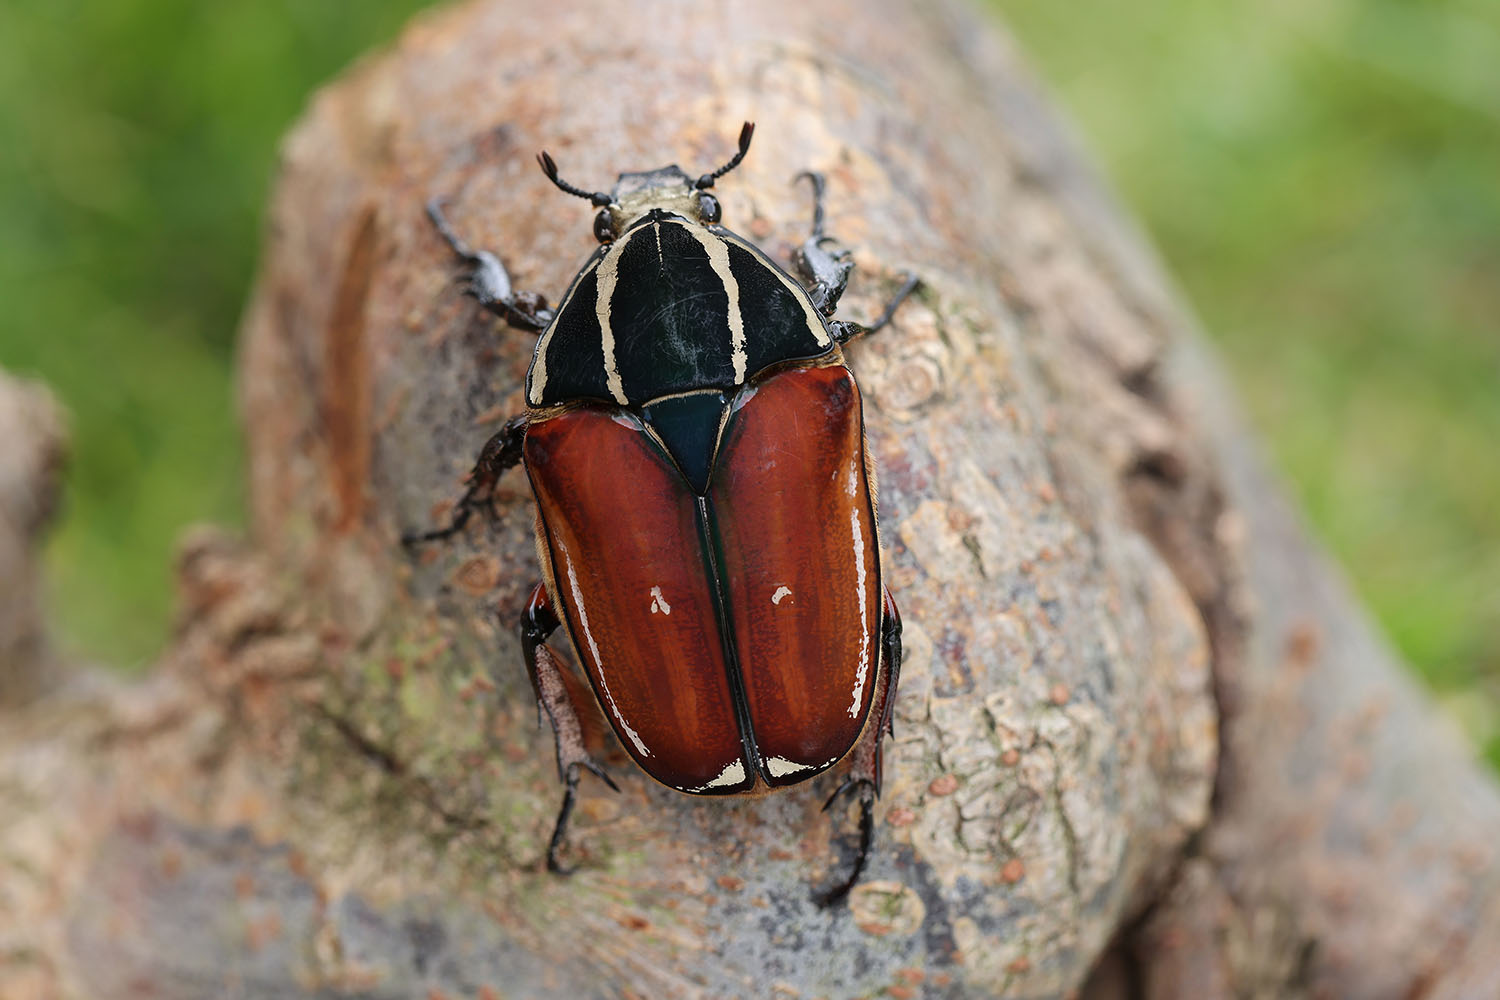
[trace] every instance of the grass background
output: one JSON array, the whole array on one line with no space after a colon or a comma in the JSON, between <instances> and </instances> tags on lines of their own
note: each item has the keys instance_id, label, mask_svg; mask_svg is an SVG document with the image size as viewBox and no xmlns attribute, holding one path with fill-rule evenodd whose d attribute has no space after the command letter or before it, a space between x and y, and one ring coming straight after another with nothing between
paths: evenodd
<instances>
[{"instance_id":1,"label":"grass background","mask_svg":"<svg viewBox=\"0 0 1500 1000\"><path fill-rule=\"evenodd\" d=\"M1321 535L1406 656L1500 766L1500 4L1492 0L1272 0L1238 5L1152 0L1126 5L1098 0L992 0L1073 116L1124 198L1139 213L1226 357L1270 449ZM418 0L56 0L0 8L0 365L48 380L74 414L66 516L51 542L52 610L74 651L128 668L147 663L164 638L170 608L169 555L175 533L191 519L239 523L242 476L231 394L233 334L255 261L259 220L280 136L313 88L366 48L393 36Z\"/></svg>"}]
</instances>

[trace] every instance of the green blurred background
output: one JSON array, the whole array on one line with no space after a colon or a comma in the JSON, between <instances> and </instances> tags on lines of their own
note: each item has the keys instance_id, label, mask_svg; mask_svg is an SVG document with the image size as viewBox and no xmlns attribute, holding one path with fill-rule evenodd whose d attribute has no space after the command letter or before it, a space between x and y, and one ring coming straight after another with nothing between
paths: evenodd
<instances>
[{"instance_id":1,"label":"green blurred background","mask_svg":"<svg viewBox=\"0 0 1500 1000\"><path fill-rule=\"evenodd\" d=\"M992 0L1073 116L1122 195L1140 215L1234 371L1249 410L1316 528L1401 650L1500 765L1500 4L1492 0L1273 0L1235 5L1169 0ZM280 136L316 85L370 46L392 37L419 0L57 0L0 5L0 366L46 379L70 407L75 425L66 517L51 542L52 610L73 650L129 669L147 663L164 638L170 611L169 556L177 530L192 519L240 523L242 476L230 377L236 319L253 273L259 222Z\"/></svg>"}]
</instances>

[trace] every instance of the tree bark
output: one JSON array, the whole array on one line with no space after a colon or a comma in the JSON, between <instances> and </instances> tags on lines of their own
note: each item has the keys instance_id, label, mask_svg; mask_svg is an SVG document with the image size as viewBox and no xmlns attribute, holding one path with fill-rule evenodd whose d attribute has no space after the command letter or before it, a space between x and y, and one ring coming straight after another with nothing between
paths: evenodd
<instances>
[{"instance_id":1,"label":"tree bark","mask_svg":"<svg viewBox=\"0 0 1500 1000\"><path fill-rule=\"evenodd\" d=\"M28 703L43 694L50 678L57 675L51 664L53 653L45 636L39 579L37 543L56 510L67 443L62 412L49 392L40 385L19 380L0 370L0 493L0 710Z\"/></svg>"},{"instance_id":2,"label":"tree bark","mask_svg":"<svg viewBox=\"0 0 1500 1000\"><path fill-rule=\"evenodd\" d=\"M249 443L253 544L196 531L182 547L182 623L162 665L144 685L78 684L2 719L0 752L0 994L9 997L466 997L1493 996L1500 795L1412 687L1270 485L1190 320L994 28L947 0L686 5L664 0L551 8L492 0L434 13L320 95L286 143L262 274L245 322L240 380ZM520 287L558 294L590 248L589 210L553 190L531 161L543 145L585 187L674 159L691 172L723 160L742 119L760 125L748 161L719 185L726 223L781 257L805 236L810 206L792 176L810 167L830 176L829 229L855 248L860 270L840 314L869 318L908 269L925 283L892 328L851 348L879 479L884 566L905 618L907 651L871 869L843 908L823 912L809 898L854 844L852 816L818 811L837 776L744 802L692 800L654 785L604 741L621 795L587 778L570 842L579 871L565 880L541 870L559 789L511 627L538 572L524 475L502 478L492 521L414 559L397 539L438 519L485 436L518 409L533 338L497 327L457 291L454 261L423 218L423 201L440 194L464 238L503 256Z\"/></svg>"}]
</instances>

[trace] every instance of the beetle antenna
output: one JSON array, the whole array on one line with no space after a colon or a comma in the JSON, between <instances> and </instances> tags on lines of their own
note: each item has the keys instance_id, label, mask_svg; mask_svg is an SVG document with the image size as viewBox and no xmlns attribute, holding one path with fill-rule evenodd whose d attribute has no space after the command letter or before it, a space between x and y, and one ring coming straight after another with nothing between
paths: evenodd
<instances>
[{"instance_id":1,"label":"beetle antenna","mask_svg":"<svg viewBox=\"0 0 1500 1000\"><path fill-rule=\"evenodd\" d=\"M609 194L602 192L590 192L575 186L561 179L558 174L558 169L555 162L545 150L538 154L537 160L543 171L552 182L558 188L568 194L590 200L595 207L604 207L609 205L612 199Z\"/></svg>"},{"instance_id":2,"label":"beetle antenna","mask_svg":"<svg viewBox=\"0 0 1500 1000\"><path fill-rule=\"evenodd\" d=\"M754 123L746 121L743 125L738 141L738 151L727 163L713 172L700 177L695 184L695 188L700 190L712 187L717 179L738 166L747 154L755 128Z\"/></svg>"}]
</instances>

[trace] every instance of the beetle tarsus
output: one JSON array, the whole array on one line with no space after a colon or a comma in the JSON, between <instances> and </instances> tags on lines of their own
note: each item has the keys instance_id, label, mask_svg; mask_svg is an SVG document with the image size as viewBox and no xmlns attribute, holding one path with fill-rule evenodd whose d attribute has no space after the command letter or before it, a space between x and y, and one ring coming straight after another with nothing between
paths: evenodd
<instances>
[{"instance_id":1,"label":"beetle tarsus","mask_svg":"<svg viewBox=\"0 0 1500 1000\"><path fill-rule=\"evenodd\" d=\"M474 298L486 309L514 327L534 332L543 331L555 314L547 306L546 299L539 294L514 291L507 269L496 255L488 251L474 249L456 233L442 211L446 202L440 198L433 198L427 203L426 211L435 228L457 257L471 268L462 280L465 294Z\"/></svg>"},{"instance_id":2,"label":"beetle tarsus","mask_svg":"<svg viewBox=\"0 0 1500 1000\"><path fill-rule=\"evenodd\" d=\"M574 869L562 865L558 858L559 852L565 841L567 825L575 804L577 784L579 779L576 768L569 768L565 777L565 793L548 847L546 865L550 872L561 875L571 875Z\"/></svg>"},{"instance_id":3,"label":"beetle tarsus","mask_svg":"<svg viewBox=\"0 0 1500 1000\"><path fill-rule=\"evenodd\" d=\"M406 547L450 538L463 530L476 510L485 510L492 518L498 516L494 503L494 491L501 474L521 462L528 416L521 413L509 421L486 441L468 477L466 490L455 505L448 525L438 529L402 535L401 542Z\"/></svg>"},{"instance_id":4,"label":"beetle tarsus","mask_svg":"<svg viewBox=\"0 0 1500 1000\"><path fill-rule=\"evenodd\" d=\"M567 767L564 776L565 791L547 851L546 868L552 873L565 876L572 874L575 869L563 865L558 858L566 840L567 827L576 802L580 768L585 768L601 779L615 792L619 792L619 787L592 759L573 763Z\"/></svg>"},{"instance_id":5,"label":"beetle tarsus","mask_svg":"<svg viewBox=\"0 0 1500 1000\"><path fill-rule=\"evenodd\" d=\"M920 277L912 273L908 273L904 278L901 286L874 322L864 327L863 332L867 334L876 332L888 325L897 310L909 296L913 294L921 285Z\"/></svg>"},{"instance_id":6,"label":"beetle tarsus","mask_svg":"<svg viewBox=\"0 0 1500 1000\"><path fill-rule=\"evenodd\" d=\"M826 178L822 173L810 170L800 172L794 179L794 183L807 178L813 188L814 210L809 239L814 240L824 236L824 224L825 220L824 199L826 184Z\"/></svg>"},{"instance_id":7,"label":"beetle tarsus","mask_svg":"<svg viewBox=\"0 0 1500 1000\"><path fill-rule=\"evenodd\" d=\"M871 780L849 778L844 781L829 801L829 805L841 794L850 790L856 790L859 796L860 809L859 842L854 862L848 875L834 885L816 892L813 897L815 903L822 908L829 908L843 901L858 882L864 870L873 841L873 805L879 791Z\"/></svg>"},{"instance_id":8,"label":"beetle tarsus","mask_svg":"<svg viewBox=\"0 0 1500 1000\"><path fill-rule=\"evenodd\" d=\"M845 344L858 337L874 333L888 325L900 305L921 286L921 279L915 275L909 274L904 277L902 285L875 321L867 325L852 321L832 321L829 325L834 340L841 344Z\"/></svg>"}]
</instances>

